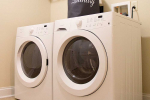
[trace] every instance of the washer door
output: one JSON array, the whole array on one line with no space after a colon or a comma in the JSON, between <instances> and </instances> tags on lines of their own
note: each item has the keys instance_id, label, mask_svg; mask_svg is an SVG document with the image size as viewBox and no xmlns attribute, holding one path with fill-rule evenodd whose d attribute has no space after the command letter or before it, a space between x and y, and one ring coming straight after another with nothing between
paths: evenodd
<instances>
[{"instance_id":1,"label":"washer door","mask_svg":"<svg viewBox=\"0 0 150 100\"><path fill-rule=\"evenodd\" d=\"M76 96L85 96L91 94L97 90L103 83L106 76L107 70L107 54L104 46L101 40L93 33L88 31L83 30L80 30L69 33L58 43L62 43L59 45L58 46L57 65L57 74L58 80L61 86L68 92Z\"/></svg>"},{"instance_id":2,"label":"washer door","mask_svg":"<svg viewBox=\"0 0 150 100\"><path fill-rule=\"evenodd\" d=\"M20 79L21 83L27 87L35 87L39 85L43 80L45 77L47 70L47 63L46 65L47 58L47 54L46 49L40 39L36 38L37 37L30 36L29 38L25 38L21 44L20 45L18 49L17 60L16 59L17 67L16 65L19 81Z\"/></svg>"}]
</instances>

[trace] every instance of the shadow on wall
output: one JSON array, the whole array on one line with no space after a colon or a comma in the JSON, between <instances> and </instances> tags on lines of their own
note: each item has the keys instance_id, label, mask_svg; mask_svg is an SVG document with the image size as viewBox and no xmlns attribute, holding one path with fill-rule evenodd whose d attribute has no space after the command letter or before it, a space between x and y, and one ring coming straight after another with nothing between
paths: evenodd
<instances>
[{"instance_id":1,"label":"shadow on wall","mask_svg":"<svg viewBox=\"0 0 150 100\"><path fill-rule=\"evenodd\" d=\"M15 71L14 73L15 69L15 65L14 67L15 63L15 58L14 60L15 53L14 55L15 51L15 45L14 43L11 50L12 50L11 62L10 60L10 66L13 66L11 67L10 68L10 83L13 87L15 83L14 82L14 77ZM13 38L15 42L15 40L17 38ZM15 35L15 37L16 37L16 36Z\"/></svg>"},{"instance_id":2,"label":"shadow on wall","mask_svg":"<svg viewBox=\"0 0 150 100\"><path fill-rule=\"evenodd\" d=\"M150 93L150 76L149 78L150 74L150 52L149 54L150 50L150 37L142 37L142 68L143 72L142 70L143 78L142 76L143 80L143 93L148 94Z\"/></svg>"},{"instance_id":3,"label":"shadow on wall","mask_svg":"<svg viewBox=\"0 0 150 100\"><path fill-rule=\"evenodd\" d=\"M108 6L108 2L107 4L105 0L102 0L102 4L104 7L104 12L112 11L111 10L111 9L109 5Z\"/></svg>"}]
</instances>

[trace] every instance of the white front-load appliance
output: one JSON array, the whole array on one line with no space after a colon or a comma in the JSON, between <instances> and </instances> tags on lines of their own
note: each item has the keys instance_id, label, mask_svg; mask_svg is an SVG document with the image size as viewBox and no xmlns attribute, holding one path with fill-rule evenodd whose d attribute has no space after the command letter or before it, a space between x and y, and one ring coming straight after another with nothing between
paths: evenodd
<instances>
[{"instance_id":1,"label":"white front-load appliance","mask_svg":"<svg viewBox=\"0 0 150 100\"><path fill-rule=\"evenodd\" d=\"M19 27L17 30L16 42L15 53L15 98L19 100L52 100L52 55L53 35L53 31L54 23L45 23L47 24L32 25L34 26Z\"/></svg>"},{"instance_id":2,"label":"white front-load appliance","mask_svg":"<svg viewBox=\"0 0 150 100\"><path fill-rule=\"evenodd\" d=\"M73 18L69 19L59 20L55 22L54 36L53 59L53 100L142 100L142 85L141 50L141 38L140 23L129 18L113 12L109 12L107 13L97 14L80 17Z\"/></svg>"}]
</instances>

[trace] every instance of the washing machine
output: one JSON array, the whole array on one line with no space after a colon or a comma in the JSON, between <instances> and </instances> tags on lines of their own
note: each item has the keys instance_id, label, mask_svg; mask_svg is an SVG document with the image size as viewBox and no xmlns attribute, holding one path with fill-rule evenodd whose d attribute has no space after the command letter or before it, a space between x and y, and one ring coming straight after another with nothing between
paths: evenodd
<instances>
[{"instance_id":1,"label":"washing machine","mask_svg":"<svg viewBox=\"0 0 150 100\"><path fill-rule=\"evenodd\" d=\"M123 16L114 12L108 12L106 13L102 13L91 15L79 17L68 19L59 20L55 22L54 35L53 60L53 100L142 100L142 79L141 56L141 36L140 23L136 21L125 16Z\"/></svg>"},{"instance_id":2,"label":"washing machine","mask_svg":"<svg viewBox=\"0 0 150 100\"><path fill-rule=\"evenodd\" d=\"M15 53L15 98L18 100L52 100L52 53L53 37L54 23L45 23L47 24L31 25L33 26L19 27L17 30L16 42Z\"/></svg>"}]
</instances>

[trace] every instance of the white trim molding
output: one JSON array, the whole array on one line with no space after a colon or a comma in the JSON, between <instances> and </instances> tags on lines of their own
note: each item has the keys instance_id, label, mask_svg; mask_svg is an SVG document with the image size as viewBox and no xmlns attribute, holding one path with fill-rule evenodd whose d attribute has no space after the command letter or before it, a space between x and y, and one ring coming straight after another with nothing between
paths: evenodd
<instances>
[{"instance_id":1,"label":"white trim molding","mask_svg":"<svg viewBox=\"0 0 150 100\"><path fill-rule=\"evenodd\" d=\"M143 93L143 100L150 100L150 94L147 94Z\"/></svg>"},{"instance_id":2,"label":"white trim molding","mask_svg":"<svg viewBox=\"0 0 150 100\"><path fill-rule=\"evenodd\" d=\"M12 86L10 87L4 87L0 88L0 99L4 98L13 97L14 95L14 87ZM150 94L147 94L143 93L143 100L150 100Z\"/></svg>"},{"instance_id":3,"label":"white trim molding","mask_svg":"<svg viewBox=\"0 0 150 100\"><path fill-rule=\"evenodd\" d=\"M4 88L0 88L0 100L2 98L6 98L14 96L14 87L2 87Z\"/></svg>"}]
</instances>

